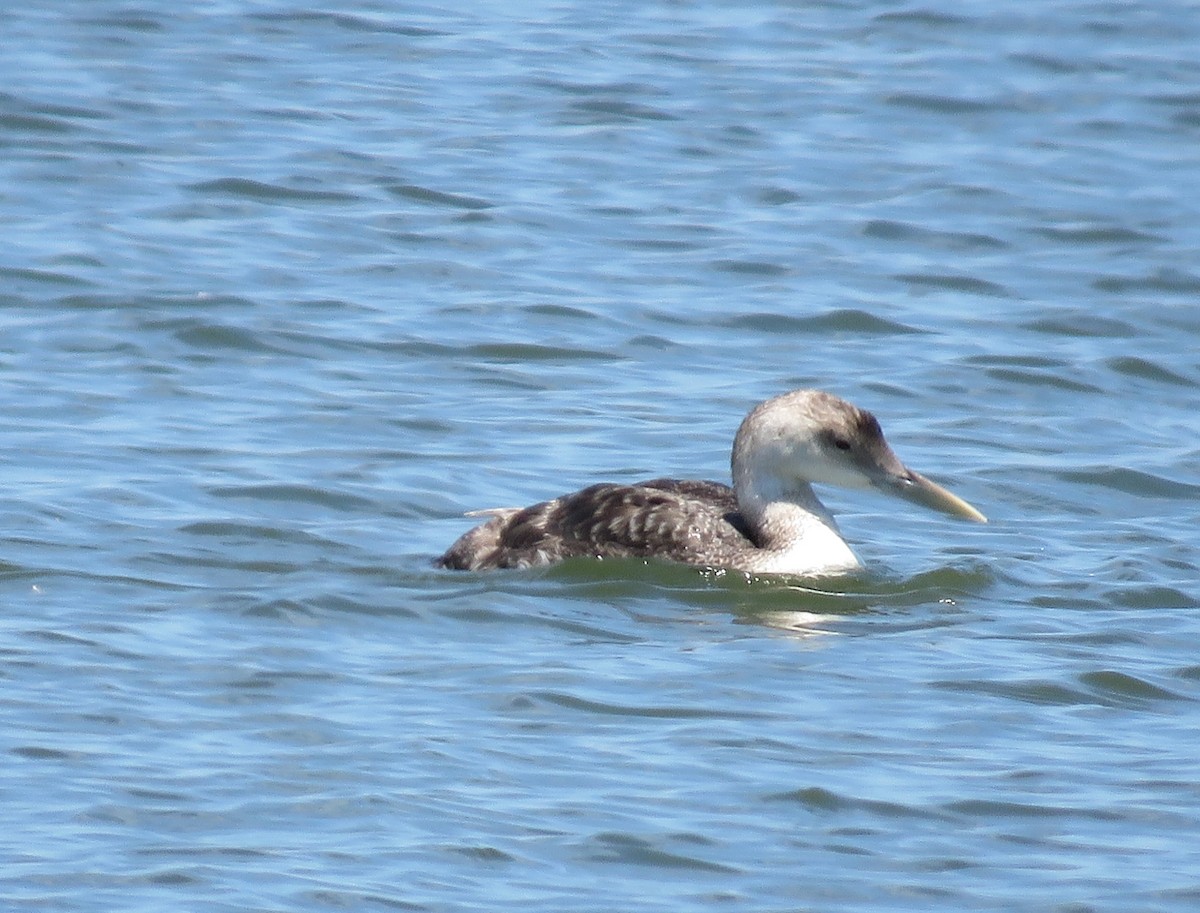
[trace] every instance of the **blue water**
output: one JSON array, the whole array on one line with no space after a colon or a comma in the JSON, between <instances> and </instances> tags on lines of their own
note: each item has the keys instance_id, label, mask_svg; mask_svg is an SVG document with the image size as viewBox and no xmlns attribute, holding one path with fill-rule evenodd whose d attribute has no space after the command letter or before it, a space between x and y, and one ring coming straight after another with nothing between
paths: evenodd
<instances>
[{"instance_id":1,"label":"blue water","mask_svg":"<svg viewBox=\"0 0 1200 913\"><path fill-rule=\"evenodd\" d=\"M0 901L17 910L416 911L1186 911L1200 904L1200 552L1200 155L1200 14L1190 2L646 3L409 5L98 1L11 5L0 13L0 452L4 470L0 556ZM628 561L476 576L434 570L429 562L470 525L465 510L530 503L592 482L669 475L725 479L731 433L753 403L796 386L823 386L877 413L899 456L978 506L993 522L974 527L867 494L823 492L869 571L808 587Z\"/></svg>"}]
</instances>

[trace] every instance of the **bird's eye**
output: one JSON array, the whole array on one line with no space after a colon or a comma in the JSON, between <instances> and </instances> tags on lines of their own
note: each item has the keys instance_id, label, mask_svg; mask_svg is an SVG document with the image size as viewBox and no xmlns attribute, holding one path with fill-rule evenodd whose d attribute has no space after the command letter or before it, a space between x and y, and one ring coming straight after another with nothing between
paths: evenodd
<instances>
[{"instance_id":1,"label":"bird's eye","mask_svg":"<svg viewBox=\"0 0 1200 913\"><path fill-rule=\"evenodd\" d=\"M833 443L836 448L843 451L847 451L851 449L851 445L849 441L843 438L834 438Z\"/></svg>"}]
</instances>

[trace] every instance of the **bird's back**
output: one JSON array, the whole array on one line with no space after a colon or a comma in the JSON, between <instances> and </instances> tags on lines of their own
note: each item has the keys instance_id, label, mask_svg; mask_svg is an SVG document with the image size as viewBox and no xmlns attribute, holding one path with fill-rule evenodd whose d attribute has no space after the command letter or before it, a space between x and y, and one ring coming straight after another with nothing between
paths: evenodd
<instances>
[{"instance_id":1,"label":"bird's back","mask_svg":"<svg viewBox=\"0 0 1200 913\"><path fill-rule=\"evenodd\" d=\"M728 565L733 557L757 547L738 511L735 495L728 486L708 481L657 479L633 485L603 483L519 510L499 511L490 520L466 533L436 562L441 566L454 569L521 568L547 564L574 557L649 557L692 564Z\"/></svg>"}]
</instances>

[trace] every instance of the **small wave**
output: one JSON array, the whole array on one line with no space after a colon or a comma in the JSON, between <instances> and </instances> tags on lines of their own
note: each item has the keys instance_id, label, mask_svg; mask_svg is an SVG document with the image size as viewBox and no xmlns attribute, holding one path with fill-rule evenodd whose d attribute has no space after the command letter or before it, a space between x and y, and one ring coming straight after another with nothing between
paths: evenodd
<instances>
[{"instance_id":1,"label":"small wave","mask_svg":"<svg viewBox=\"0 0 1200 913\"><path fill-rule=\"evenodd\" d=\"M254 201L282 203L293 202L347 202L359 200L358 196L344 192L297 188L244 178L224 178L190 184L189 189L199 193L215 195L232 196Z\"/></svg>"}]
</instances>

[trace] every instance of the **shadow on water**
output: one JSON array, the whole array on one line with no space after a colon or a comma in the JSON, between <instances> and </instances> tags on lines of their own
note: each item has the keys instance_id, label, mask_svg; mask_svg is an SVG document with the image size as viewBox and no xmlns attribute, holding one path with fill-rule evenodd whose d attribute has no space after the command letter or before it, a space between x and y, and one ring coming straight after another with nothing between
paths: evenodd
<instances>
[{"instance_id":1,"label":"shadow on water","mask_svg":"<svg viewBox=\"0 0 1200 913\"><path fill-rule=\"evenodd\" d=\"M636 559L603 560L574 559L537 571L502 572L474 579L510 593L517 587L528 593L620 606L626 612L639 614L642 606L655 605L655 617L661 616L664 603L732 616L734 622L801 631L816 630L848 619L903 615L911 609L952 607L984 591L994 578L985 566L972 564L944 567L903 578L867 573L827 578L806 579L756 575ZM920 612L922 626L930 623L927 612Z\"/></svg>"}]
</instances>

